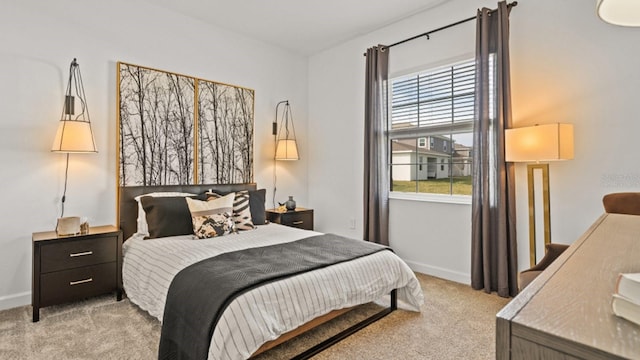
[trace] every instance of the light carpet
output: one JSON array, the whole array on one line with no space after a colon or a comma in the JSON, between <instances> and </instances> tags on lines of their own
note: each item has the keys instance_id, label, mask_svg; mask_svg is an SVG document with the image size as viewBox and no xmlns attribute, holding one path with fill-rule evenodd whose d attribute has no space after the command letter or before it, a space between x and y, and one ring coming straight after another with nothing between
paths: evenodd
<instances>
[{"instance_id":1,"label":"light carpet","mask_svg":"<svg viewBox=\"0 0 640 360\"><path fill-rule=\"evenodd\" d=\"M417 274L425 295L425 302L420 313L398 310L319 354L313 359L495 359L495 314L509 301L496 295L473 290L469 286L425 275ZM101 296L80 302L41 309L40 322L31 323L31 306L26 306L0 311L0 359L156 359L161 326L159 321L126 300L115 302L115 296ZM287 359L345 328L371 313L380 309L372 304L352 311L347 314L255 358L260 360Z\"/></svg>"}]
</instances>

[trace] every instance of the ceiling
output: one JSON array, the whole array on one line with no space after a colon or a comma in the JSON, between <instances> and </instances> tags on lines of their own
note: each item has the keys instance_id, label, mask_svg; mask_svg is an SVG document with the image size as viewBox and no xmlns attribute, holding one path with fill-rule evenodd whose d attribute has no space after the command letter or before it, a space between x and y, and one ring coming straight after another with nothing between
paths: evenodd
<instances>
[{"instance_id":1,"label":"ceiling","mask_svg":"<svg viewBox=\"0 0 640 360\"><path fill-rule=\"evenodd\" d=\"M147 0L148 2L231 31L306 55L310 55L318 52L439 5L449 0L323 0L319 1L299 0Z\"/></svg>"}]
</instances>

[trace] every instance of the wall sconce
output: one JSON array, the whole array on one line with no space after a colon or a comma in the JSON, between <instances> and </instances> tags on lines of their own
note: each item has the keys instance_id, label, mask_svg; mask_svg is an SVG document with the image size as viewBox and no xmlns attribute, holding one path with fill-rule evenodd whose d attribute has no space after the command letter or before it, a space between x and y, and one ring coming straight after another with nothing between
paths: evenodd
<instances>
[{"instance_id":1,"label":"wall sconce","mask_svg":"<svg viewBox=\"0 0 640 360\"><path fill-rule=\"evenodd\" d=\"M97 150L91 126L84 88L80 72L79 65L74 57L70 66L69 77L64 101L62 114L52 147L51 151L54 152L66 153L66 161L64 187L64 191L61 201L62 205L61 220L64 215L64 206L66 198L69 158L69 153L96 153ZM79 113L76 115L75 107L76 103L75 98L77 97L79 101Z\"/></svg>"},{"instance_id":2,"label":"wall sconce","mask_svg":"<svg viewBox=\"0 0 640 360\"><path fill-rule=\"evenodd\" d=\"M276 107L276 121L274 122L273 135L277 135L276 141L275 160L299 160L298 151L293 120L290 107L288 100L286 100L278 103ZM280 123L280 130L278 134L277 132L278 107L284 102L285 106Z\"/></svg>"},{"instance_id":3,"label":"wall sconce","mask_svg":"<svg viewBox=\"0 0 640 360\"><path fill-rule=\"evenodd\" d=\"M550 212L548 163L540 164L543 162L573 159L574 153L573 125L557 123L510 129L505 130L505 158L507 162L527 162L527 167L529 214L530 266L536 265L536 237L534 175L534 170L540 170L542 174L542 197L544 232L544 244L550 244Z\"/></svg>"},{"instance_id":4,"label":"wall sconce","mask_svg":"<svg viewBox=\"0 0 640 360\"><path fill-rule=\"evenodd\" d=\"M604 21L614 25L634 27L635 26L640 26L640 2L637 0L598 0L597 5L597 15Z\"/></svg>"},{"instance_id":5,"label":"wall sconce","mask_svg":"<svg viewBox=\"0 0 640 360\"><path fill-rule=\"evenodd\" d=\"M277 189L276 185L277 179L276 164L276 160L289 160L287 161L299 160L299 156L298 152L294 126L289 101L285 100L277 103L275 120L272 124L272 133L274 137L275 147L273 170L273 187L274 185L272 202L274 209L276 202L276 193ZM278 110L280 105L285 104L285 106L280 123L280 128L278 133Z\"/></svg>"}]
</instances>

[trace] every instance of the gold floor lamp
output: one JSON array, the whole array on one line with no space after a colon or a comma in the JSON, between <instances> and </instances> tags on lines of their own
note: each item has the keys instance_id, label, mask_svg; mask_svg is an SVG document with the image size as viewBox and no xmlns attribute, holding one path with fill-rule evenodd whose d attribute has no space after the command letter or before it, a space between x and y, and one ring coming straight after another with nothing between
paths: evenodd
<instances>
[{"instance_id":1,"label":"gold floor lamp","mask_svg":"<svg viewBox=\"0 0 640 360\"><path fill-rule=\"evenodd\" d=\"M548 161L568 160L574 157L573 125L555 123L518 128L507 129L505 133L505 153L507 162L527 162L527 166L529 217L529 243L531 267L536 264L536 224L534 171L539 170L542 176L542 198L544 233L544 245L551 243L550 228L549 166Z\"/></svg>"}]
</instances>

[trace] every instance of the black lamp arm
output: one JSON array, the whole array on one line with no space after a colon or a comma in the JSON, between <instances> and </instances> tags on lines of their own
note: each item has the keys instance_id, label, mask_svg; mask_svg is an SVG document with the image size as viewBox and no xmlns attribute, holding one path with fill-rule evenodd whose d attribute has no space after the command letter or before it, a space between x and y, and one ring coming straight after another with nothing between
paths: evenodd
<instances>
[{"instance_id":1,"label":"black lamp arm","mask_svg":"<svg viewBox=\"0 0 640 360\"><path fill-rule=\"evenodd\" d=\"M277 103L276 108L276 115L273 123L272 124L272 135L277 136L277 130L278 113L278 109L281 104L285 104L287 105L289 104L288 100L284 100Z\"/></svg>"}]
</instances>

